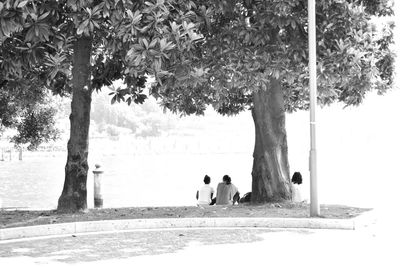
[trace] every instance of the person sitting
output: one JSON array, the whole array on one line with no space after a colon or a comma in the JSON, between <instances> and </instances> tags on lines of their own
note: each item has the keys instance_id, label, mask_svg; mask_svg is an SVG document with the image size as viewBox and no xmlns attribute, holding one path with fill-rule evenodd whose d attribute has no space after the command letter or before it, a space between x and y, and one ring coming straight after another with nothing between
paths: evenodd
<instances>
[{"instance_id":1,"label":"person sitting","mask_svg":"<svg viewBox=\"0 0 400 267\"><path fill-rule=\"evenodd\" d=\"M240 195L238 190L236 186L231 183L231 179L228 175L224 175L223 178L223 182L219 183L217 187L216 204L217 205L234 205L240 199Z\"/></svg>"},{"instance_id":2,"label":"person sitting","mask_svg":"<svg viewBox=\"0 0 400 267\"><path fill-rule=\"evenodd\" d=\"M292 180L292 201L295 202L301 202L303 201L300 190L300 186L302 183L302 176L300 172L295 172L292 177L291 182Z\"/></svg>"},{"instance_id":3,"label":"person sitting","mask_svg":"<svg viewBox=\"0 0 400 267\"><path fill-rule=\"evenodd\" d=\"M215 192L213 188L209 185L211 180L211 178L207 175L206 174L203 180L204 181L204 185L198 190L196 194L197 204L198 206L211 205L212 200Z\"/></svg>"}]
</instances>

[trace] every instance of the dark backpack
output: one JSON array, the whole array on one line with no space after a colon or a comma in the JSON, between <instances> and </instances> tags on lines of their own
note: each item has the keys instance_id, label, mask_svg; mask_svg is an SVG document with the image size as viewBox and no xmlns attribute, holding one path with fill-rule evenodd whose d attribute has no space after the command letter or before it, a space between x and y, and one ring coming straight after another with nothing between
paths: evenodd
<instances>
[{"instance_id":1,"label":"dark backpack","mask_svg":"<svg viewBox=\"0 0 400 267\"><path fill-rule=\"evenodd\" d=\"M242 198L240 198L239 203L250 203L251 201L251 192L247 192L249 193L244 194Z\"/></svg>"}]
</instances>

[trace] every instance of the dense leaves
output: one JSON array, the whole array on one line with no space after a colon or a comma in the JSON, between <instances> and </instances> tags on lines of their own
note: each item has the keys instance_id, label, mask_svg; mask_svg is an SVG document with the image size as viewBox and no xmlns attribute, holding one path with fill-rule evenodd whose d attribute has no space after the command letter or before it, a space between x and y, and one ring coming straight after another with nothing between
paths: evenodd
<instances>
[{"instance_id":1,"label":"dense leaves","mask_svg":"<svg viewBox=\"0 0 400 267\"><path fill-rule=\"evenodd\" d=\"M212 104L216 110L223 114L233 114L252 107L252 94L258 90L266 90L272 78L280 81L285 94L286 111L292 111L308 108L308 35L307 2L302 0L288 1L278 1L239 0L235 1L195 1L200 19L200 29L205 37L202 45L187 66L196 66L196 71L185 69L164 81L164 86L154 86L153 92L161 97L164 106L176 112L201 114L207 104ZM358 105L368 91L375 90L384 92L392 85L393 67L393 54L389 47L393 40L392 32L393 22L378 28L372 15L385 15L392 14L391 1L346 1L330 0L317 2L317 15L318 99L322 106L339 100L347 105Z\"/></svg>"},{"instance_id":2,"label":"dense leaves","mask_svg":"<svg viewBox=\"0 0 400 267\"><path fill-rule=\"evenodd\" d=\"M66 0L62 1L48 0L43 1L29 0L7 0L0 3L0 85L0 90L10 92L15 89L25 91L34 86L36 91L44 93L49 90L56 94L67 96L72 92L73 45L80 36L90 36L93 40L91 51L90 79L87 83L88 90L99 90L104 86L111 86L115 80L123 80L124 87L115 87L110 102L144 103L146 96L143 92L147 76L154 76L156 83L161 83L161 79L173 75L183 64L187 64L187 59L195 45L201 38L195 24L197 18L191 2L178 0L124 1L116 0L96 1ZM20 100L35 103L35 98ZM7 127L7 120L2 120L2 126ZM24 93L15 96L24 97ZM14 113L10 106L9 113Z\"/></svg>"},{"instance_id":3,"label":"dense leaves","mask_svg":"<svg viewBox=\"0 0 400 267\"><path fill-rule=\"evenodd\" d=\"M67 95L71 92L72 66L72 48L74 41L82 35L94 37L92 56L90 90L99 90L104 86L110 86L115 80L123 80L125 86L114 88L110 102L143 103L146 97L143 90L148 76L154 76L156 81L151 91L154 96L159 97L166 108L187 114L202 114L207 104L212 104L221 114L235 114L252 106L252 95L255 90L265 90L271 78L279 79L284 89L286 109L290 111L308 108L307 2L303 0L281 1L236 0L232 1L93 1L68 0L64 1L7 0L0 3L0 79L1 89L10 92L10 88L26 89L25 84L34 85L41 90L52 90L55 94ZM392 1L349 0L345 1L330 0L317 2L317 26L319 102L325 105L339 100L349 105L358 105L369 90L385 91L392 84L393 68L393 55L391 50L393 22L382 27L373 24L372 15L392 15ZM7 125L7 119L2 119L3 126Z\"/></svg>"},{"instance_id":4,"label":"dense leaves","mask_svg":"<svg viewBox=\"0 0 400 267\"><path fill-rule=\"evenodd\" d=\"M38 64L48 72L48 86L52 88L54 78L60 73L67 76L71 76L71 50L73 41L81 35L94 36L95 40L93 50L93 83L94 89L100 89L104 85L109 85L114 80L123 78L128 87L133 89L136 85L135 78L150 74L157 77L168 75L171 68L181 60L180 52L184 50L188 52L201 37L196 32L195 24L191 23L191 17L195 15L190 9L190 4L186 4L182 1L85 1L17 1L8 0L0 6L0 19L2 23L0 34L1 45L11 41L15 51L10 51L14 59L10 66L3 67L3 73L12 73L20 76L24 70L28 71L33 67L39 68ZM172 58L176 61L169 65L169 69L165 69L165 61Z\"/></svg>"},{"instance_id":5,"label":"dense leaves","mask_svg":"<svg viewBox=\"0 0 400 267\"><path fill-rule=\"evenodd\" d=\"M34 149L43 142L46 142L54 140L58 137L59 132L56 128L55 114L57 109L49 97L35 87L25 86L30 90L22 90L18 87L12 90L8 87L4 87L0 92L0 134L7 129L16 129L17 133L12 137L11 141L17 146L22 146L26 144L28 149Z\"/></svg>"},{"instance_id":6,"label":"dense leaves","mask_svg":"<svg viewBox=\"0 0 400 267\"><path fill-rule=\"evenodd\" d=\"M51 106L50 103L44 103L44 105L38 105L33 109L24 110L21 115L22 121L16 127L18 134L12 138L12 142L19 146L23 144L28 144L27 148L30 150L36 149L41 143L45 142L54 141L58 138L59 134L59 130L55 127L55 117L57 110L56 108Z\"/></svg>"},{"instance_id":7,"label":"dense leaves","mask_svg":"<svg viewBox=\"0 0 400 267\"><path fill-rule=\"evenodd\" d=\"M394 15L393 7L394 5L394 1L388 0L357 0L359 1L354 1L358 4L363 4L367 13L378 16L383 16Z\"/></svg>"}]
</instances>

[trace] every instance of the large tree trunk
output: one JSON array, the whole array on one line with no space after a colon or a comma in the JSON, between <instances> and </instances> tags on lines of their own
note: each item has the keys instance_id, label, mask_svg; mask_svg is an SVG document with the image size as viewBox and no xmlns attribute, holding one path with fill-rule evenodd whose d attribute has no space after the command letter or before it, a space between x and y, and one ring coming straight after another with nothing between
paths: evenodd
<instances>
[{"instance_id":1,"label":"large tree trunk","mask_svg":"<svg viewBox=\"0 0 400 267\"><path fill-rule=\"evenodd\" d=\"M253 105L252 114L255 125L255 144L253 156L252 183L252 203L275 202L279 202L287 200L291 200L291 190L287 140L285 125L285 113L282 89L278 80L272 79L267 90L259 90L253 94Z\"/></svg>"},{"instance_id":2,"label":"large tree trunk","mask_svg":"<svg viewBox=\"0 0 400 267\"><path fill-rule=\"evenodd\" d=\"M90 119L91 97L90 74L90 61L92 42L91 38L85 37L81 37L74 43L74 52L72 76L73 90L72 97L70 121L70 138L68 142L68 153L67 162L65 168L65 180L63 190L58 202L58 211L65 212L74 212L87 209L87 191L86 186L88 170L88 143Z\"/></svg>"}]
</instances>

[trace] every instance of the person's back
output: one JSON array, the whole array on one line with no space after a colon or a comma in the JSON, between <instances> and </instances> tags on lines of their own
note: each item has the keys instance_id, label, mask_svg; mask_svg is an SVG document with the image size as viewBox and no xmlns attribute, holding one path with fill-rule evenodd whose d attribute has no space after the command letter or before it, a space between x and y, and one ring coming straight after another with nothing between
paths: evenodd
<instances>
[{"instance_id":1,"label":"person's back","mask_svg":"<svg viewBox=\"0 0 400 267\"><path fill-rule=\"evenodd\" d=\"M302 184L302 176L300 172L295 172L292 177L291 182L292 180L292 201L295 202L301 202L303 201L300 189L300 185Z\"/></svg>"},{"instance_id":2,"label":"person's back","mask_svg":"<svg viewBox=\"0 0 400 267\"><path fill-rule=\"evenodd\" d=\"M223 180L223 182L218 184L217 190L216 205L226 205L230 204L230 205L234 204L235 201L238 201L239 195L238 188L231 183L231 179L228 175L224 175Z\"/></svg>"},{"instance_id":3,"label":"person's back","mask_svg":"<svg viewBox=\"0 0 400 267\"><path fill-rule=\"evenodd\" d=\"M199 191L198 204L201 205L209 205L211 202L212 196L214 192L214 190L210 185L206 184L205 185L201 187Z\"/></svg>"},{"instance_id":4,"label":"person's back","mask_svg":"<svg viewBox=\"0 0 400 267\"><path fill-rule=\"evenodd\" d=\"M211 203L213 194L215 193L213 188L209 185L211 179L210 178L207 174L204 179L204 183L205 183L197 192L196 197L198 201L197 204L200 205L210 205Z\"/></svg>"},{"instance_id":5,"label":"person's back","mask_svg":"<svg viewBox=\"0 0 400 267\"><path fill-rule=\"evenodd\" d=\"M225 183L224 182L218 184L217 188L216 205L226 205L230 204L231 194L231 187Z\"/></svg>"},{"instance_id":6,"label":"person's back","mask_svg":"<svg viewBox=\"0 0 400 267\"><path fill-rule=\"evenodd\" d=\"M293 184L292 187L292 201L295 202L302 202L303 200L300 189L298 184Z\"/></svg>"}]
</instances>

